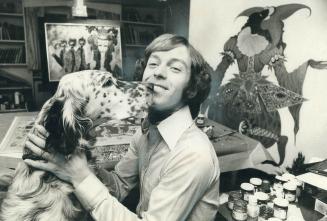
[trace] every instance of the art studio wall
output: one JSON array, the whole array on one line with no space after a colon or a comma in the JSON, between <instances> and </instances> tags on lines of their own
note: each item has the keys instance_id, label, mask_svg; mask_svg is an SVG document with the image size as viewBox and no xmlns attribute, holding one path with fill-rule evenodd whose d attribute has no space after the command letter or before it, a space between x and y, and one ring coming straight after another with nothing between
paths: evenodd
<instances>
[{"instance_id":1,"label":"art studio wall","mask_svg":"<svg viewBox=\"0 0 327 221\"><path fill-rule=\"evenodd\" d=\"M190 7L189 36L190 41L204 56L213 69L221 62L224 45L227 40L232 36L236 35L247 21L246 17L237 17L243 10L253 7L277 6L286 4L297 3L303 4L311 8L311 13L306 9L302 9L297 11L284 21L284 31L283 40L287 45L284 51L286 61L285 64L287 70L291 72L309 59L322 60L327 61L327 43L326 39L327 33L327 13L327 2L324 0L301 0L297 1L281 0L268 0L264 1L256 0L236 0L232 1L218 0L192 0ZM327 104L326 100L327 94L327 69L319 70L308 67L307 74L303 86L303 97L307 99L303 104L300 111L299 124L299 130L296 136L296 143L293 131L294 122L287 106L278 110L281 117L281 134L288 137L285 160L283 166L290 165L299 151L303 152L307 161L314 157L327 158ZM232 64L226 72L222 85L227 83L232 78L234 74L239 72L236 64ZM262 70L262 75L266 75L270 81L278 85L274 72L266 67ZM279 157L276 143L267 149L278 163Z\"/></svg>"}]
</instances>

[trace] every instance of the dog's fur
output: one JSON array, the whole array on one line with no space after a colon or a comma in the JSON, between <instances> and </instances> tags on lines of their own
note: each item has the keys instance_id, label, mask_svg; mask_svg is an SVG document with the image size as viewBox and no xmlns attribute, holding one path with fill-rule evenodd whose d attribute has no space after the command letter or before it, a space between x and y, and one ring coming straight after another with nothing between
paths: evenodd
<instances>
[{"instance_id":1,"label":"dog's fur","mask_svg":"<svg viewBox=\"0 0 327 221\"><path fill-rule=\"evenodd\" d=\"M110 73L106 72L90 70L70 74L63 77L54 96L45 103L37 118L36 123L44 126L49 131L49 136L46 140L46 151L54 153L59 152L65 155L71 154L82 149L86 150L88 161L93 161L89 150L95 140L92 132L94 127L105 121L124 119L131 117L138 117L138 115L147 109L148 105L147 99L149 94L147 92L147 86L139 83L125 82L116 80ZM25 163L20 163L16 169L14 178L8 190L7 195L2 204L1 209L0 220L7 221L47 221L51 220L60 221L84 220L87 214L82 208L72 193L72 186L56 178L53 174L28 167ZM23 158L38 159L40 158L34 154L25 147Z\"/></svg>"}]
</instances>

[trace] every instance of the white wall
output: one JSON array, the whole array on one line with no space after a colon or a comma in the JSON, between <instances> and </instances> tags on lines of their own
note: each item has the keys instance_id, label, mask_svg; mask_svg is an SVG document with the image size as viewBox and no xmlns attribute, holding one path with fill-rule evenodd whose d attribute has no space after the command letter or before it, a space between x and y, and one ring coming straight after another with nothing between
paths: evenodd
<instances>
[{"instance_id":1,"label":"white wall","mask_svg":"<svg viewBox=\"0 0 327 221\"><path fill-rule=\"evenodd\" d=\"M241 17L235 20L236 16L245 9L255 6L276 6L291 3L301 3L311 7L312 11L311 17L309 11L305 9L296 12L285 21L284 34L284 40L287 44L285 51L287 62L286 67L290 72L308 59L327 60L327 0L300 0L296 1L282 0L234 0L230 1L224 0L191 0L190 12L189 35L190 42L198 49L213 68L215 68L222 58L219 53L223 51L223 45L228 38L238 33L243 25L246 21L246 17ZM291 163L298 151L302 151L305 155L307 160L313 157L327 158L327 86L327 70L315 70L309 67L304 85L303 96L309 100L303 104L300 115L300 129L297 135L297 141L294 145L293 122L291 116L286 108L280 110L282 121L282 134L289 136L289 141L287 146L286 161L284 165ZM227 70L227 75L233 73L237 73L236 65L234 65ZM268 149L277 160L276 145ZM270 80L275 81L274 74L266 69L263 71L271 76Z\"/></svg>"}]
</instances>

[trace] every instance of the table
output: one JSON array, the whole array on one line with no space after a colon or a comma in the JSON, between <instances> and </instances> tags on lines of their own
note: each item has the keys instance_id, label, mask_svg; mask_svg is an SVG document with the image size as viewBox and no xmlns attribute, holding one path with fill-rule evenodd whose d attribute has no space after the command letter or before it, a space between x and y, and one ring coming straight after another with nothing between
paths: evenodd
<instances>
[{"instance_id":1,"label":"table","mask_svg":"<svg viewBox=\"0 0 327 221\"><path fill-rule=\"evenodd\" d=\"M241 134L236 131L229 128L223 125L209 119L205 119L205 127L212 126L213 130L212 137L217 139L210 139L214 147L219 160L221 172L235 171L247 168L253 168L257 165L266 160L273 160L269 152L265 149L261 143L253 139Z\"/></svg>"}]
</instances>

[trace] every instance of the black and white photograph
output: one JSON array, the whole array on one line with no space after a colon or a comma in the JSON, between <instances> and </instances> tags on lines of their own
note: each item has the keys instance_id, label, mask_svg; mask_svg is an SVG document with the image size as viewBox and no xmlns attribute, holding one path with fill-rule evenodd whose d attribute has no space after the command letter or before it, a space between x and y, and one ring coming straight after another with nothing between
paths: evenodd
<instances>
[{"instance_id":1,"label":"black and white photograph","mask_svg":"<svg viewBox=\"0 0 327 221\"><path fill-rule=\"evenodd\" d=\"M0 4L0 221L209 221L327 221L327 107L327 0L63 0L59 1L21 0L3 0Z\"/></svg>"},{"instance_id":2,"label":"black and white photograph","mask_svg":"<svg viewBox=\"0 0 327 221\"><path fill-rule=\"evenodd\" d=\"M110 25L110 23L106 25L78 24L68 23L45 23L46 38L49 81L58 81L65 75L74 72L85 70L100 70L112 72L117 77L121 77L122 73L121 37L120 31L120 27L116 25Z\"/></svg>"}]
</instances>

